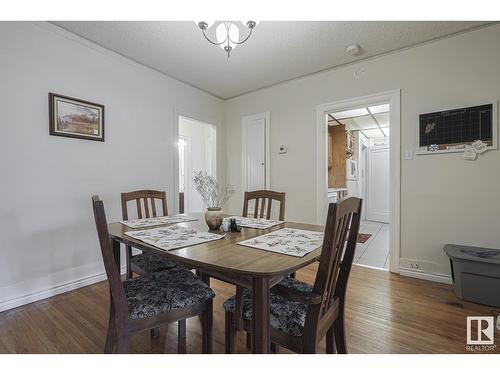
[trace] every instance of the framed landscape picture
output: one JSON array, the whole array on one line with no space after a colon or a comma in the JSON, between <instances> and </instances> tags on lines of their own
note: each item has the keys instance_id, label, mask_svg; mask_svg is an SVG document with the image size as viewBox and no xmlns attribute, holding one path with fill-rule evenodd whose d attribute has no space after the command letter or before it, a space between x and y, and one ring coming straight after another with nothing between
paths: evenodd
<instances>
[{"instance_id":1,"label":"framed landscape picture","mask_svg":"<svg viewBox=\"0 0 500 375\"><path fill-rule=\"evenodd\" d=\"M49 93L49 133L52 135L93 140L104 142L104 106L99 104L94 103L52 93Z\"/></svg>"}]
</instances>

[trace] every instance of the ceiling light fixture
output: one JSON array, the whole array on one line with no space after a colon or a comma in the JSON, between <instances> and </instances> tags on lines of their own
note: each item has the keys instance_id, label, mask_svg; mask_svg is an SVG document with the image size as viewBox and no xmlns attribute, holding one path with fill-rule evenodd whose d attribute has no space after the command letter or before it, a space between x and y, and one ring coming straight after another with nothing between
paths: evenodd
<instances>
[{"instance_id":1,"label":"ceiling light fixture","mask_svg":"<svg viewBox=\"0 0 500 375\"><path fill-rule=\"evenodd\" d=\"M216 41L212 40L207 34L207 30L213 25L206 21L201 21L197 23L207 41L222 48L227 53L228 59L230 56L230 52L238 45L245 43L249 39L252 33L258 22L253 21L248 21L244 24L248 30L248 34L244 38L240 40L240 28L236 22L230 21L221 21L217 26L215 32Z\"/></svg>"},{"instance_id":2,"label":"ceiling light fixture","mask_svg":"<svg viewBox=\"0 0 500 375\"><path fill-rule=\"evenodd\" d=\"M351 44L346 47L345 50L346 53L352 56L355 56L361 53L361 48L359 44Z\"/></svg>"}]
</instances>

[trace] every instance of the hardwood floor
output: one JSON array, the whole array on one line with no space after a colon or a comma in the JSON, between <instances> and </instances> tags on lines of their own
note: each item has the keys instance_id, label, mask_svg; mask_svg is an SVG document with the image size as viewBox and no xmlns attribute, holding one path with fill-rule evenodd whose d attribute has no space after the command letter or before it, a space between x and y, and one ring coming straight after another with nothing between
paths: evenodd
<instances>
[{"instance_id":1,"label":"hardwood floor","mask_svg":"<svg viewBox=\"0 0 500 375\"><path fill-rule=\"evenodd\" d=\"M384 271L366 268L354 265L348 288L346 319L348 351L352 353L465 353L466 315L491 315L491 308L458 300L454 295L450 286L393 275ZM103 353L108 315L108 291L106 281L0 313L0 353ZM132 338L131 351L135 353L177 353L177 325L162 327L160 339L151 339L149 330L136 334ZM234 293L234 286L212 279L212 286L217 295L214 301L214 353L224 353L224 316L222 303ZM187 353L201 353L201 321L197 318L191 318L187 324ZM299 279L312 284L316 270L316 265L312 265L297 273ZM244 334L238 334L237 349L238 353L247 353ZM500 339L500 332L495 330L496 340ZM495 353L500 353L500 345L496 345ZM321 353L325 350L324 339L321 346ZM280 353L286 353L285 349L280 349Z\"/></svg>"}]
</instances>

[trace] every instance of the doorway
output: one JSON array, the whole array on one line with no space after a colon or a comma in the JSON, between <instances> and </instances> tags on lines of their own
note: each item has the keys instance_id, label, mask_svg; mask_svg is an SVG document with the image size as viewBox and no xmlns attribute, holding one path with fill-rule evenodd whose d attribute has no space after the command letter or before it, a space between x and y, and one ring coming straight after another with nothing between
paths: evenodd
<instances>
[{"instance_id":1,"label":"doorway","mask_svg":"<svg viewBox=\"0 0 500 375\"><path fill-rule=\"evenodd\" d=\"M400 244L400 134L400 90L393 91L319 105L317 111L317 223L324 223L329 200L331 201L329 190L335 190L336 199L346 196L357 196L363 198L363 206L361 234L366 234L358 239L355 260L359 263L367 263L362 258L363 253L373 244L373 249L379 250L377 255L366 253L364 259L377 258L377 262L365 265L379 268L388 269L392 272L399 272ZM340 133L346 148L337 156L329 154L330 134ZM337 164L338 175L332 176L330 169ZM332 131L336 126L345 128L337 131ZM336 185L330 186L333 181Z\"/></svg>"},{"instance_id":2,"label":"doorway","mask_svg":"<svg viewBox=\"0 0 500 375\"><path fill-rule=\"evenodd\" d=\"M193 182L195 172L203 171L212 176L216 177L216 128L214 125L189 118L183 116L179 116L179 131L178 146L179 174L178 178L179 184L179 213L192 212L202 212L207 209L199 194L194 187Z\"/></svg>"},{"instance_id":3,"label":"doorway","mask_svg":"<svg viewBox=\"0 0 500 375\"><path fill-rule=\"evenodd\" d=\"M381 103L377 105L367 105L328 114L329 133L332 137L332 151L339 153L336 162L328 169L329 177L329 195L331 190L337 191L341 188L345 189L345 195L362 198L364 202L363 218L361 224L354 262L361 265L387 270L389 261L389 228L390 216L389 193L390 168L389 161L390 107L389 103ZM345 179L338 178L344 174L346 168ZM330 186L330 180L338 185Z\"/></svg>"}]
</instances>

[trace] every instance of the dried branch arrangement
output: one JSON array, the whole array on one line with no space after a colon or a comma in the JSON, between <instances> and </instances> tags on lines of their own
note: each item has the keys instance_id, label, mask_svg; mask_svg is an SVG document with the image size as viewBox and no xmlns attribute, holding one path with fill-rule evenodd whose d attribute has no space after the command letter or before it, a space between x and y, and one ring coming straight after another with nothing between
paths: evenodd
<instances>
[{"instance_id":1,"label":"dried branch arrangement","mask_svg":"<svg viewBox=\"0 0 500 375\"><path fill-rule=\"evenodd\" d=\"M202 199L207 206L207 208L222 208L222 207L234 193L235 191L230 185L220 186L217 181L214 177L207 174L207 172L200 171L194 173L194 177L193 181L196 189L199 193L201 195Z\"/></svg>"}]
</instances>

